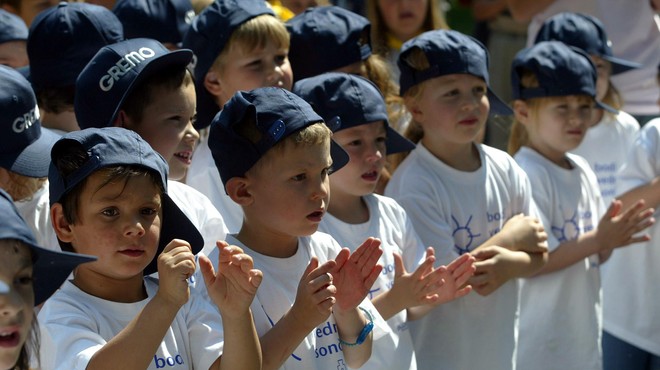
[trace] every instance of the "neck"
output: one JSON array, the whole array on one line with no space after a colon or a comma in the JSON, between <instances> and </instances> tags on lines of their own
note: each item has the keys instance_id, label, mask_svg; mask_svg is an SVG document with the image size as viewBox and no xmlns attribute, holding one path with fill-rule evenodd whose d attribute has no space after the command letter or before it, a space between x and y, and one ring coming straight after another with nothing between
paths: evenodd
<instances>
[{"instance_id":1,"label":"neck","mask_svg":"<svg viewBox=\"0 0 660 370\"><path fill-rule=\"evenodd\" d=\"M81 266L76 269L74 276L73 283L79 288L85 292L94 296L110 301L124 303L131 303L138 302L147 298L142 274L126 279L120 280L101 275L93 270L86 269Z\"/></svg>"},{"instance_id":2,"label":"neck","mask_svg":"<svg viewBox=\"0 0 660 370\"><path fill-rule=\"evenodd\" d=\"M297 252L298 244L298 237L284 234L274 231L267 227L260 225L255 225L245 218L240 230L236 237L237 239L254 251L263 255L278 258L287 258L293 256Z\"/></svg>"},{"instance_id":3,"label":"neck","mask_svg":"<svg viewBox=\"0 0 660 370\"><path fill-rule=\"evenodd\" d=\"M430 142L430 140L423 140L428 137L426 135L422 140L422 142L427 149L437 158L449 166L457 170L468 172L475 171L481 167L481 159L478 150L473 142L465 143L450 143L446 142L438 144Z\"/></svg>"},{"instance_id":4,"label":"neck","mask_svg":"<svg viewBox=\"0 0 660 370\"><path fill-rule=\"evenodd\" d=\"M360 224L369 221L370 216L368 208L362 196L358 196L346 194L336 191L331 188L332 200L328 206L328 213L342 221L349 224Z\"/></svg>"},{"instance_id":5,"label":"neck","mask_svg":"<svg viewBox=\"0 0 660 370\"><path fill-rule=\"evenodd\" d=\"M42 111L41 123L43 127L69 132L76 131L80 129L77 122L74 111L72 110L68 110L60 113L46 112Z\"/></svg>"}]
</instances>

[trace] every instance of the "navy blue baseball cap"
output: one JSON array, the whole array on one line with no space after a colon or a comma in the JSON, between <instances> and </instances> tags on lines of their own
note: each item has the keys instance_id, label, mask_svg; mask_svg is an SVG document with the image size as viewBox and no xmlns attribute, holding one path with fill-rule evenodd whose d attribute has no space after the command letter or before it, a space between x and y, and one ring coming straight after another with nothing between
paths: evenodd
<instances>
[{"instance_id":1,"label":"navy blue baseball cap","mask_svg":"<svg viewBox=\"0 0 660 370\"><path fill-rule=\"evenodd\" d=\"M74 109L79 126L83 129L90 127L106 127L111 126L125 100L141 81L170 67L177 66L185 69L192 59L192 51L185 49L170 51L158 41L151 39L139 38L124 41L106 46L101 48L82 71L76 82L76 92L74 100Z\"/></svg>"},{"instance_id":2,"label":"navy blue baseball cap","mask_svg":"<svg viewBox=\"0 0 660 370\"><path fill-rule=\"evenodd\" d=\"M601 102L596 99L596 87L597 73L596 68L588 54L581 50L558 41L543 41L518 52L514 58L511 69L512 95L514 99L525 99L574 95L586 95L594 98L596 106L616 114L617 110ZM539 87L531 88L522 88L521 79L525 72L530 72L535 75L539 83Z\"/></svg>"},{"instance_id":3,"label":"navy blue baseball cap","mask_svg":"<svg viewBox=\"0 0 660 370\"><path fill-rule=\"evenodd\" d=\"M0 112L2 112L0 122L0 167L27 177L38 178L46 177L48 173L49 153L58 136L47 129L42 130L39 118L39 110L34 93L30 84L18 71L6 66L0 66Z\"/></svg>"},{"instance_id":4,"label":"navy blue baseball cap","mask_svg":"<svg viewBox=\"0 0 660 370\"><path fill-rule=\"evenodd\" d=\"M55 292L69 276L75 267L82 263L94 261L96 257L81 254L49 250L39 246L33 234L19 213L10 196L4 190L0 189L0 239L7 239L16 240L28 246L32 252L34 302L35 306L41 304ZM8 292L0 288L0 295Z\"/></svg>"},{"instance_id":5,"label":"navy blue baseball cap","mask_svg":"<svg viewBox=\"0 0 660 370\"><path fill-rule=\"evenodd\" d=\"M170 197L167 192L168 164L152 147L134 131L116 127L105 128L91 128L67 133L55 144L51 152L51 161L49 176L50 204L57 203L75 186L98 170L108 167L127 165L140 166L156 173L165 191L161 196L162 217L159 243L157 253L153 260L144 270L145 276L157 272L157 257L163 250L169 242L176 238L187 241L192 246L192 251L195 255L200 251L204 243L202 236L193 224ZM88 160L79 168L65 177L59 171L54 164L62 155L64 150L76 145L82 147L88 154Z\"/></svg>"},{"instance_id":6,"label":"navy blue baseball cap","mask_svg":"<svg viewBox=\"0 0 660 370\"><path fill-rule=\"evenodd\" d=\"M483 79L489 85L489 54L484 45L472 37L453 30L435 30L426 32L406 42L402 46L397 63L400 70L400 95L403 96L410 88L427 80L438 77L451 74L469 74ZM509 106L498 97L488 86L488 96L490 104L490 114L509 115L514 114ZM424 53L430 64L430 68L420 71L412 68L405 60L413 49L419 49Z\"/></svg>"},{"instance_id":7,"label":"navy blue baseball cap","mask_svg":"<svg viewBox=\"0 0 660 370\"><path fill-rule=\"evenodd\" d=\"M264 0L215 0L200 13L193 21L182 43L182 47L191 49L195 55L193 65L197 97L197 122L196 129L207 127L219 110L219 106L205 88L204 83L205 76L226 45L234 31L241 25L247 21L258 16L266 14L275 17L273 10L268 6Z\"/></svg>"},{"instance_id":8,"label":"navy blue baseball cap","mask_svg":"<svg viewBox=\"0 0 660 370\"><path fill-rule=\"evenodd\" d=\"M322 6L309 8L286 22L287 28L290 34L290 45L289 58L296 81L328 72L365 60L372 54L370 35L371 26L368 19L360 15L338 6Z\"/></svg>"},{"instance_id":9,"label":"navy blue baseball cap","mask_svg":"<svg viewBox=\"0 0 660 370\"><path fill-rule=\"evenodd\" d=\"M612 74L618 74L633 69L642 67L641 64L614 57L612 52L611 43L600 20L592 16L577 13L565 12L551 17L544 22L535 39L535 43L543 41L560 41L568 45L576 47L583 50L588 54L598 56L608 61L612 64Z\"/></svg>"},{"instance_id":10,"label":"navy blue baseball cap","mask_svg":"<svg viewBox=\"0 0 660 370\"><path fill-rule=\"evenodd\" d=\"M28 38L28 28L24 21L19 17L0 8L0 44L11 41L26 41Z\"/></svg>"},{"instance_id":11,"label":"navy blue baseball cap","mask_svg":"<svg viewBox=\"0 0 660 370\"><path fill-rule=\"evenodd\" d=\"M324 122L321 116L316 113L308 103L295 94L284 89L275 87L266 87L247 91L238 91L224 106L214 119L211 125L208 144L224 185L233 177L243 177L248 170L275 145L294 133L313 124ZM263 135L262 139L255 144L235 131L236 124L244 119L247 115L253 116L256 127ZM331 156L333 160L333 169L337 170L345 165L349 159L348 154L335 142L331 140Z\"/></svg>"},{"instance_id":12,"label":"navy blue baseball cap","mask_svg":"<svg viewBox=\"0 0 660 370\"><path fill-rule=\"evenodd\" d=\"M115 5L112 11L119 19L123 25L124 35L127 39L138 38L151 38L159 41L163 43L168 43L180 45L195 15L192 5L191 0L118 0Z\"/></svg>"},{"instance_id":13,"label":"navy blue baseball cap","mask_svg":"<svg viewBox=\"0 0 660 370\"><path fill-rule=\"evenodd\" d=\"M385 102L381 92L372 82L360 76L344 73L330 72L301 80L294 85L293 92L301 97L310 104L315 111L322 117L333 132L377 121L384 121L387 136L386 147L388 155L415 149L415 144L405 138L389 126L388 116Z\"/></svg>"},{"instance_id":14,"label":"navy blue baseball cap","mask_svg":"<svg viewBox=\"0 0 660 370\"><path fill-rule=\"evenodd\" d=\"M31 24L27 45L27 50L30 63L28 75L32 85L36 88L45 88L73 86L79 74L92 57L103 46L123 40L123 27L115 15L109 10L101 6L81 2L61 3L40 13Z\"/></svg>"}]
</instances>

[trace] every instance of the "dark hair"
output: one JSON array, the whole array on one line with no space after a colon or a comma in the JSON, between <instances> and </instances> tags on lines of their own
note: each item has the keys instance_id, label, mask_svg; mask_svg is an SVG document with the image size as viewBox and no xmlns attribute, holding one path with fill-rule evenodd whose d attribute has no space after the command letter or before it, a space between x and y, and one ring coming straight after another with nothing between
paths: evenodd
<instances>
[{"instance_id":1,"label":"dark hair","mask_svg":"<svg viewBox=\"0 0 660 370\"><path fill-rule=\"evenodd\" d=\"M148 77L137 86L124 101L121 108L129 116L138 122L142 121L144 111L145 107L151 103L158 92L158 89L165 89L169 91L175 90L181 86L188 86L193 84L193 78L191 73L187 68L179 66L171 66L162 70L155 74Z\"/></svg>"},{"instance_id":2,"label":"dark hair","mask_svg":"<svg viewBox=\"0 0 660 370\"><path fill-rule=\"evenodd\" d=\"M35 93L39 107L46 112L58 114L73 108L74 104L75 86L70 84L69 86L59 87L35 88Z\"/></svg>"},{"instance_id":3,"label":"dark hair","mask_svg":"<svg viewBox=\"0 0 660 370\"><path fill-rule=\"evenodd\" d=\"M56 146L53 150L53 162L63 178L65 178L83 166L90 159L89 155L83 146L80 143L72 142L65 145ZM99 188L105 187L107 185L114 182L123 181L125 186L130 178L143 176L148 177L161 193L164 191L164 184L161 183L159 175L151 170L137 165L121 165L117 166L102 168L94 173L101 173L105 176L105 180ZM78 221L78 210L80 205L79 198L83 191L89 177L86 177L67 192L63 194L61 198L58 202L62 205L63 213L65 218L68 223L73 224ZM63 251L76 252L70 243L62 242L58 237L58 241Z\"/></svg>"}]
</instances>

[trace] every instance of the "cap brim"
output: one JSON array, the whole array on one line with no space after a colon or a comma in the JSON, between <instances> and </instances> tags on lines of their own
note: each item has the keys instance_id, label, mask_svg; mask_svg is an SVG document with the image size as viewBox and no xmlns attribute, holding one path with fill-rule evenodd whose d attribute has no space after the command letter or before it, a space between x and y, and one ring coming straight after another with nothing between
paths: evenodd
<instances>
[{"instance_id":1,"label":"cap brim","mask_svg":"<svg viewBox=\"0 0 660 370\"><path fill-rule=\"evenodd\" d=\"M487 90L488 92L487 96L489 100L490 106L490 110L489 115L513 115L513 110L492 91L489 86Z\"/></svg>"},{"instance_id":2,"label":"cap brim","mask_svg":"<svg viewBox=\"0 0 660 370\"><path fill-rule=\"evenodd\" d=\"M607 111L611 113L617 114L619 111L616 109L604 103L599 101L595 101L595 103L596 107Z\"/></svg>"},{"instance_id":3,"label":"cap brim","mask_svg":"<svg viewBox=\"0 0 660 370\"><path fill-rule=\"evenodd\" d=\"M618 74L634 69L642 68L642 64L626 60L611 56L602 56L602 58L608 61L612 64L612 75Z\"/></svg>"},{"instance_id":4,"label":"cap brim","mask_svg":"<svg viewBox=\"0 0 660 370\"><path fill-rule=\"evenodd\" d=\"M350 158L348 154L341 146L331 139L331 157L333 161L332 168L333 172L337 171L343 167L348 163Z\"/></svg>"},{"instance_id":5,"label":"cap brim","mask_svg":"<svg viewBox=\"0 0 660 370\"><path fill-rule=\"evenodd\" d=\"M410 151L415 149L416 145L389 126L387 126L386 135L387 133L387 138L386 145L387 155Z\"/></svg>"},{"instance_id":6,"label":"cap brim","mask_svg":"<svg viewBox=\"0 0 660 370\"><path fill-rule=\"evenodd\" d=\"M47 177L50 163L50 153L53 146L60 137L56 134L47 129L41 128L41 133L40 137L21 151L15 158L12 164L8 168L12 171L24 176L35 178Z\"/></svg>"},{"instance_id":7,"label":"cap brim","mask_svg":"<svg viewBox=\"0 0 660 370\"><path fill-rule=\"evenodd\" d=\"M35 306L41 304L53 294L65 281L70 275L74 268L83 263L95 261L96 257L82 254L66 252L58 252L35 246L31 246L33 252L35 256L35 261L33 267L33 284L35 297Z\"/></svg>"},{"instance_id":8,"label":"cap brim","mask_svg":"<svg viewBox=\"0 0 660 370\"><path fill-rule=\"evenodd\" d=\"M193 255L199 253L204 245L204 239L196 227L170 197L166 193L161 196L162 204L162 217L160 237L157 252L154 258L144 270L144 275L150 275L158 271L157 262L158 257L169 243L174 239L179 239L184 240L190 244Z\"/></svg>"}]
</instances>

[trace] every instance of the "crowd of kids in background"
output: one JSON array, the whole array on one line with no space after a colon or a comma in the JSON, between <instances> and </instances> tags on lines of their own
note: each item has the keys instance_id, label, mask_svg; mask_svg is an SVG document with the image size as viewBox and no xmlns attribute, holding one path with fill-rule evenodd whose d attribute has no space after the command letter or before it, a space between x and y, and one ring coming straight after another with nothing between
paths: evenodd
<instances>
[{"instance_id":1,"label":"crowd of kids in background","mask_svg":"<svg viewBox=\"0 0 660 370\"><path fill-rule=\"evenodd\" d=\"M80 2L0 0L0 369L366 369L627 370L660 369L660 295L654 284L660 277L660 227L655 221L660 195L660 1L478 0L99 0Z\"/></svg>"}]
</instances>

